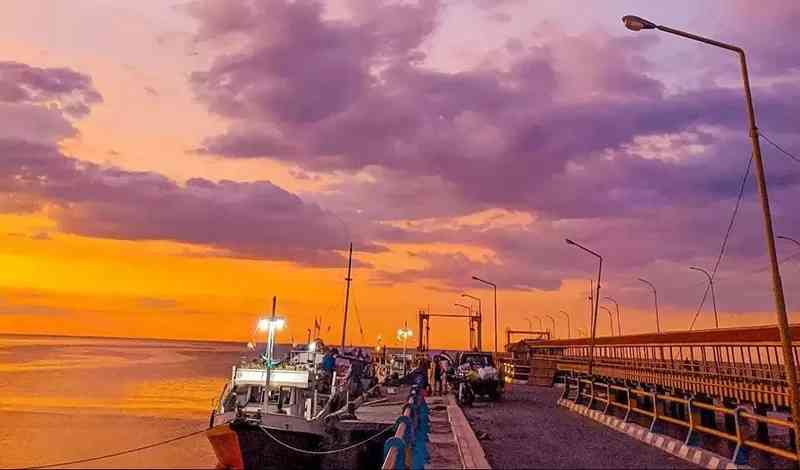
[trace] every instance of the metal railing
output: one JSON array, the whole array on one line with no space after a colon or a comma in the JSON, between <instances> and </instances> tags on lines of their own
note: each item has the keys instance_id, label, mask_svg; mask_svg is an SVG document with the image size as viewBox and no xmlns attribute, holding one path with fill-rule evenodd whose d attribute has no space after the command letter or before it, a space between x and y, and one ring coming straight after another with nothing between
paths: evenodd
<instances>
[{"instance_id":1,"label":"metal railing","mask_svg":"<svg viewBox=\"0 0 800 470\"><path fill-rule=\"evenodd\" d=\"M787 419L759 415L751 412L743 406L732 408L722 407L690 398L682 398L645 390L575 377L567 377L562 398L568 398L572 390L575 395L572 401L579 403L583 398L588 400L587 407L591 409L595 403L605 404L602 411L606 415L612 407L626 411L623 421L628 422L635 413L650 419L649 430L657 433L659 423L669 423L687 429L684 443L688 446L695 446L699 445L698 434L707 434L736 444L732 459L736 464L747 464L750 449L756 449L795 462L799 461L797 452L790 448L778 447L767 442L760 442L751 438L745 431L759 425L770 425L794 430L793 423ZM720 430L703 424L701 416L704 413L718 413L726 417L726 426L733 429ZM681 406L686 412L687 420L671 416L665 412L667 404ZM626 399L624 403L613 398L618 394L625 394ZM639 402L646 407L638 406Z\"/></svg>"},{"instance_id":2,"label":"metal railing","mask_svg":"<svg viewBox=\"0 0 800 470\"><path fill-rule=\"evenodd\" d=\"M649 384L746 402L763 403L779 406L788 406L788 393L779 343L719 343L715 344L635 344L599 345L594 348L593 376ZM558 370L580 373L588 371L589 345L565 345L557 348L551 346L531 347L530 358L556 360ZM798 346L793 346L796 362L798 359Z\"/></svg>"},{"instance_id":3,"label":"metal railing","mask_svg":"<svg viewBox=\"0 0 800 470\"><path fill-rule=\"evenodd\" d=\"M384 460L381 469L388 470L423 469L428 457L427 443L430 427L429 410L423 394L423 390L414 385L411 390L407 401L403 407L402 415L397 418L395 425L396 429L394 435L386 440L384 446Z\"/></svg>"}]
</instances>

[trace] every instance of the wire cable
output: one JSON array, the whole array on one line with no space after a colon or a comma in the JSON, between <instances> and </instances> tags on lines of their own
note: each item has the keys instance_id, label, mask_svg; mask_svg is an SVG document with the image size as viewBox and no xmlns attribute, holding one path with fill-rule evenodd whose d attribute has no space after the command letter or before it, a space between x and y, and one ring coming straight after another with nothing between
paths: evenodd
<instances>
[{"instance_id":1,"label":"wire cable","mask_svg":"<svg viewBox=\"0 0 800 470\"><path fill-rule=\"evenodd\" d=\"M134 448L94 457L43 465L24 467L22 468L35 469L42 469L81 464L114 457L138 452L171 443L200 434L204 433L208 430L206 429L196 431L169 439Z\"/></svg>"},{"instance_id":2,"label":"wire cable","mask_svg":"<svg viewBox=\"0 0 800 470\"><path fill-rule=\"evenodd\" d=\"M724 236L720 251L711 274L711 282L713 282L725 253L730 235L733 229L741 204L748 180L750 175L753 159L752 153L747 164L746 170L741 182L738 197L728 227ZM689 331L691 331L704 305L711 287L711 283L708 283L699 306L690 326Z\"/></svg>"},{"instance_id":3,"label":"wire cable","mask_svg":"<svg viewBox=\"0 0 800 470\"><path fill-rule=\"evenodd\" d=\"M761 131L759 131L759 136L761 137L770 144L778 150L783 154L797 163L800 163L800 157L795 156L773 141Z\"/></svg>"},{"instance_id":4,"label":"wire cable","mask_svg":"<svg viewBox=\"0 0 800 470\"><path fill-rule=\"evenodd\" d=\"M361 446L384 434L388 431L395 428L395 424L392 424L377 433L362 441L342 448L323 451L315 451L304 449L300 449L282 441L267 430L264 426L260 426L263 432L275 442L293 451L300 453L311 455L329 455L347 451Z\"/></svg>"}]
</instances>

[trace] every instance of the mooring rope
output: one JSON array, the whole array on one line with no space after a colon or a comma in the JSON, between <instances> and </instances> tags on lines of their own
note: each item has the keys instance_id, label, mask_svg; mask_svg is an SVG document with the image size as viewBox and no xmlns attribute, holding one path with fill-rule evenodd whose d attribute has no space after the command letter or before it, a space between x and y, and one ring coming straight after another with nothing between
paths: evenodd
<instances>
[{"instance_id":1,"label":"mooring rope","mask_svg":"<svg viewBox=\"0 0 800 470\"><path fill-rule=\"evenodd\" d=\"M347 451L361 446L384 434L388 431L394 429L394 424L392 424L375 434L361 442L347 446L342 448L324 451L315 451L304 449L300 449L282 441L268 431L265 427L261 426L260 427L265 434L277 443L293 451L300 453L312 455L328 455Z\"/></svg>"},{"instance_id":2,"label":"mooring rope","mask_svg":"<svg viewBox=\"0 0 800 470\"><path fill-rule=\"evenodd\" d=\"M206 432L208 430L204 428L204 429L196 431L165 440L138 447L112 453L99 456L75 460L36 466L22 467L33 470L34 469L42 469L65 466L73 465L91 462L123 455L130 454L171 443Z\"/></svg>"}]
</instances>

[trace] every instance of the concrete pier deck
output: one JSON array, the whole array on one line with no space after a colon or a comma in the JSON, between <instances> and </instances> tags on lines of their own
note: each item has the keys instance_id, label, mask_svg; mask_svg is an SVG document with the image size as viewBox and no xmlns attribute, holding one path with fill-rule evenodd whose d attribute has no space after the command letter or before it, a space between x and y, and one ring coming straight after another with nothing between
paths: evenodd
<instances>
[{"instance_id":1,"label":"concrete pier deck","mask_svg":"<svg viewBox=\"0 0 800 470\"><path fill-rule=\"evenodd\" d=\"M513 385L506 393L502 401L494 403L478 401L470 408L465 408L464 412L478 437L490 465L495 468L700 468L686 461L643 443L624 434L609 429L605 426L561 407L557 403L561 390L557 388L543 388L524 385Z\"/></svg>"}]
</instances>

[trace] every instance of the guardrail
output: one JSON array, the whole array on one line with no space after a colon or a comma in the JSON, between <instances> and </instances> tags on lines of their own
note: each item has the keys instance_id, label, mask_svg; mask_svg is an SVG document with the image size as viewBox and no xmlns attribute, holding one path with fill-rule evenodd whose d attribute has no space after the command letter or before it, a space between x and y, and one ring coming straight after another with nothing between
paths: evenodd
<instances>
[{"instance_id":1,"label":"guardrail","mask_svg":"<svg viewBox=\"0 0 800 470\"><path fill-rule=\"evenodd\" d=\"M429 410L423 394L423 390L415 386L409 392L409 397L403 408L402 415L396 419L394 435L386 440L384 446L384 458L382 470L404 470L408 468L414 470L423 469L428 457L427 444L430 427Z\"/></svg>"},{"instance_id":2,"label":"guardrail","mask_svg":"<svg viewBox=\"0 0 800 470\"><path fill-rule=\"evenodd\" d=\"M500 361L500 369L506 383L519 384L528 384L532 367L528 361L517 361L508 359Z\"/></svg>"},{"instance_id":3,"label":"guardrail","mask_svg":"<svg viewBox=\"0 0 800 470\"><path fill-rule=\"evenodd\" d=\"M748 402L769 404L784 407L788 406L788 395L780 347L777 343L720 343L716 344L633 344L599 345L594 348L593 376L655 385ZM557 346L531 346L530 358L556 360L558 369L580 373L588 372L589 345L563 345ZM800 356L797 344L793 348L796 359Z\"/></svg>"},{"instance_id":4,"label":"guardrail","mask_svg":"<svg viewBox=\"0 0 800 470\"><path fill-rule=\"evenodd\" d=\"M625 410L624 422L628 422L633 413L644 416L650 420L650 432L658 432L659 423L668 423L682 427L688 431L684 442L688 446L697 446L699 442L699 433L706 434L732 442L736 445L732 459L737 464L747 464L750 449L756 449L795 462L800 461L797 452L790 448L778 447L767 442L759 442L746 435L744 423L749 420L751 424L772 425L788 429L793 433L794 426L790 420L750 413L747 408L740 406L733 408L722 407L690 398L688 399L661 394L654 392L576 377L567 377L562 398L569 398L570 392L574 391L575 396L571 399L577 403L583 398L588 399L587 407L591 409L595 402L604 403L603 413L607 414L612 407ZM705 425L702 418L702 412L719 413L725 417L726 427L731 429L721 430ZM667 415L658 409L666 410L667 404L685 407L686 420ZM618 393L625 394L626 400L623 404L614 398ZM644 406L651 405L646 408L632 405L641 401ZM636 400L636 396L645 400ZM790 445L793 439L789 439Z\"/></svg>"}]
</instances>

